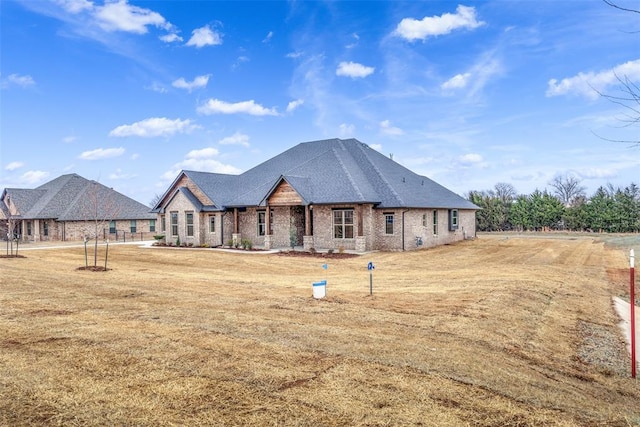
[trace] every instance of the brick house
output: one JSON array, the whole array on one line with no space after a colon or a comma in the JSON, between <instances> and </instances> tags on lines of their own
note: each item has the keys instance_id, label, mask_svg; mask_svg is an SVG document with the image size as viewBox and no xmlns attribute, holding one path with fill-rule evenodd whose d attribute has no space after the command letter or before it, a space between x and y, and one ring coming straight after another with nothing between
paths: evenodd
<instances>
[{"instance_id":1,"label":"brick house","mask_svg":"<svg viewBox=\"0 0 640 427\"><path fill-rule=\"evenodd\" d=\"M255 246L267 248L302 246L307 250L346 249L360 252L374 250L409 250L454 242L475 236L475 213L477 206L426 177L418 175L355 139L332 139L302 143L239 175L231 175L190 171L181 171L154 208L167 241L199 245L219 246L247 239Z\"/></svg>"},{"instance_id":2,"label":"brick house","mask_svg":"<svg viewBox=\"0 0 640 427\"><path fill-rule=\"evenodd\" d=\"M155 232L157 216L151 212L149 207L95 181L88 180L76 174L65 174L34 189L22 189L8 188L3 190L0 200L0 216L2 227L2 238L6 238L9 231L24 241L42 241L51 240L66 241L81 240L86 236L92 238L98 228L99 238L114 240L133 239L150 239Z\"/></svg>"}]
</instances>

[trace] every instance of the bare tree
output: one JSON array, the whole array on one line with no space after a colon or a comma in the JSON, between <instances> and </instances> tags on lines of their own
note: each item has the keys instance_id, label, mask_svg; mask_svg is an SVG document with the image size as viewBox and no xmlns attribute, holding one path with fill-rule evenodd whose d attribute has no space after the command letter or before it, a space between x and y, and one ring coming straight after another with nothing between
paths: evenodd
<instances>
[{"instance_id":1,"label":"bare tree","mask_svg":"<svg viewBox=\"0 0 640 427\"><path fill-rule=\"evenodd\" d=\"M85 259L87 259L87 242L92 239L94 240L94 268L97 267L98 255L98 241L101 233L110 221L115 219L119 216L120 208L113 196L112 190L102 185L95 181L91 181L90 186L87 188L80 204L80 210L85 222L83 229L84 233L85 247Z\"/></svg>"},{"instance_id":2,"label":"bare tree","mask_svg":"<svg viewBox=\"0 0 640 427\"><path fill-rule=\"evenodd\" d=\"M621 119L624 128L640 124L640 87L627 76L615 76L619 83L620 94L616 95L606 94L596 89L594 89L599 95L613 103L621 106L626 110L626 114ZM622 7L617 3L610 0L603 0L603 2L610 6L622 11L640 14L640 10ZM640 139L628 140L618 140L600 137L603 139L613 142L620 142L640 145Z\"/></svg>"},{"instance_id":3,"label":"bare tree","mask_svg":"<svg viewBox=\"0 0 640 427\"><path fill-rule=\"evenodd\" d=\"M496 197L500 199L503 203L507 204L512 202L517 196L517 192L515 188L512 184L506 183L497 183L495 186L495 193Z\"/></svg>"},{"instance_id":4,"label":"bare tree","mask_svg":"<svg viewBox=\"0 0 640 427\"><path fill-rule=\"evenodd\" d=\"M152 198L149 204L149 205L152 209L154 207L161 201L162 195L156 193Z\"/></svg>"},{"instance_id":5,"label":"bare tree","mask_svg":"<svg viewBox=\"0 0 640 427\"><path fill-rule=\"evenodd\" d=\"M553 189L553 194L561 201L564 206L572 206L576 201L585 197L586 188L581 185L581 181L574 175L568 174L562 175L560 174L555 176L549 184Z\"/></svg>"}]
</instances>

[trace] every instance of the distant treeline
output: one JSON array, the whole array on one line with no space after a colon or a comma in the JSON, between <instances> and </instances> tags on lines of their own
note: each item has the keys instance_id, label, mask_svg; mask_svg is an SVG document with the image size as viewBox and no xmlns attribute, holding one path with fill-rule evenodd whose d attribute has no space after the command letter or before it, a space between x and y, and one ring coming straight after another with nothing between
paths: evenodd
<instances>
[{"instance_id":1,"label":"distant treeline","mask_svg":"<svg viewBox=\"0 0 640 427\"><path fill-rule=\"evenodd\" d=\"M552 183L553 192L535 190L531 195L516 195L514 187L509 184L498 183L493 190L469 192L468 199L481 208L476 214L477 231L504 231L508 230L529 231L546 229L621 233L640 232L640 187L633 183L625 188L615 188L610 185L600 188L590 197L585 196L584 189L574 177L556 177Z\"/></svg>"}]
</instances>

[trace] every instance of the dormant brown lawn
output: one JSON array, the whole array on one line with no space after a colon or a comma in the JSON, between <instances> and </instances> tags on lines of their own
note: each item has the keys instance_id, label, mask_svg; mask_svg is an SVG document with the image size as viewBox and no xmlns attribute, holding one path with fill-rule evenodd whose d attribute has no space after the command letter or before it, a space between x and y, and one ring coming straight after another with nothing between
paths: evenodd
<instances>
[{"instance_id":1,"label":"dormant brown lawn","mask_svg":"<svg viewBox=\"0 0 640 427\"><path fill-rule=\"evenodd\" d=\"M83 248L24 251L24 259L0 259L0 422L4 425L260 425L305 425L544 426L624 426L640 424L640 385L629 377L629 364L611 301L612 295L624 295L628 285L628 263L623 250L609 248L588 238L557 239L486 237L454 245L405 253L374 253L348 259L328 259L204 250L111 246L108 272L77 271L84 263ZM327 279L327 299L312 299L312 282ZM368 261L374 261L374 296L369 296Z\"/></svg>"}]
</instances>

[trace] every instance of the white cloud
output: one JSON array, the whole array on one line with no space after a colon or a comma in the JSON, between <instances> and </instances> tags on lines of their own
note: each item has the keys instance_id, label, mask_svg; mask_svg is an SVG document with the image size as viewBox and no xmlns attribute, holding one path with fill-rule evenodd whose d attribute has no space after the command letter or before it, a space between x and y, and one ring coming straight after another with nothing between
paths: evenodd
<instances>
[{"instance_id":1,"label":"white cloud","mask_svg":"<svg viewBox=\"0 0 640 427\"><path fill-rule=\"evenodd\" d=\"M82 152L78 157L79 159L86 160L96 160L115 157L118 157L124 154L125 150L122 146L118 148L106 148L108 149L100 148L96 149Z\"/></svg>"},{"instance_id":2,"label":"white cloud","mask_svg":"<svg viewBox=\"0 0 640 427\"><path fill-rule=\"evenodd\" d=\"M128 4L126 0L121 0L117 2L107 2L102 6L96 8L95 16L101 28L107 31L122 31L140 34L146 34L148 30L147 26L151 25L160 28L169 29L173 26L166 21L164 17L158 13L151 10Z\"/></svg>"},{"instance_id":3,"label":"white cloud","mask_svg":"<svg viewBox=\"0 0 640 427\"><path fill-rule=\"evenodd\" d=\"M610 86L619 83L618 78L622 79L627 78L631 81L640 81L640 59L639 59L618 65L611 69L598 72L599 73L589 72L585 73L581 72L575 76L562 79L561 81L554 79L549 80L546 95L548 97L571 94L580 95L590 99L596 99L600 96L598 92L602 93Z\"/></svg>"},{"instance_id":4,"label":"white cloud","mask_svg":"<svg viewBox=\"0 0 640 427\"><path fill-rule=\"evenodd\" d=\"M442 84L441 88L445 90L463 88L467 85L472 73L467 73L462 74L458 74Z\"/></svg>"},{"instance_id":5,"label":"white cloud","mask_svg":"<svg viewBox=\"0 0 640 427\"><path fill-rule=\"evenodd\" d=\"M389 120L385 120L381 122L380 123L380 131L384 134L394 136L404 135L404 131L401 129L397 127L391 126L391 124Z\"/></svg>"},{"instance_id":6,"label":"white cloud","mask_svg":"<svg viewBox=\"0 0 640 427\"><path fill-rule=\"evenodd\" d=\"M137 160L140 156L140 154L139 153L135 153L130 156L131 161L132 160Z\"/></svg>"},{"instance_id":7,"label":"white cloud","mask_svg":"<svg viewBox=\"0 0 640 427\"><path fill-rule=\"evenodd\" d=\"M160 37L159 36L160 40L161 40L167 43L180 42L184 41L182 37L175 33L171 33Z\"/></svg>"},{"instance_id":8,"label":"white cloud","mask_svg":"<svg viewBox=\"0 0 640 427\"><path fill-rule=\"evenodd\" d=\"M20 178L21 182L31 185L37 184L41 182L49 176L49 172L36 170L34 171L28 171L23 174Z\"/></svg>"},{"instance_id":9,"label":"white cloud","mask_svg":"<svg viewBox=\"0 0 640 427\"><path fill-rule=\"evenodd\" d=\"M208 73L207 75L203 75L195 77L193 81L189 82L182 77L174 81L172 85L177 88L186 89L189 93L194 89L199 88L203 88L207 86L210 76Z\"/></svg>"},{"instance_id":10,"label":"white cloud","mask_svg":"<svg viewBox=\"0 0 640 427\"><path fill-rule=\"evenodd\" d=\"M33 78L29 75L10 74L7 78L1 80L3 81L1 83L2 88L7 88L11 86L17 86L25 88L27 87L34 86L35 82Z\"/></svg>"},{"instance_id":11,"label":"white cloud","mask_svg":"<svg viewBox=\"0 0 640 427\"><path fill-rule=\"evenodd\" d=\"M339 133L341 137L346 137L353 136L355 132L355 126L352 124L348 124L344 123L339 125Z\"/></svg>"},{"instance_id":12,"label":"white cloud","mask_svg":"<svg viewBox=\"0 0 640 427\"><path fill-rule=\"evenodd\" d=\"M217 32L213 30L207 25L207 26L196 29L192 31L192 36L185 45L190 46L194 46L198 48L210 45L222 45L222 39L221 35Z\"/></svg>"},{"instance_id":13,"label":"white cloud","mask_svg":"<svg viewBox=\"0 0 640 427\"><path fill-rule=\"evenodd\" d=\"M304 100L300 99L298 99L288 103L286 110L287 112L291 112L298 108L300 106L304 104Z\"/></svg>"},{"instance_id":14,"label":"white cloud","mask_svg":"<svg viewBox=\"0 0 640 427\"><path fill-rule=\"evenodd\" d=\"M77 137L75 136L67 136L63 138L62 141L67 144L75 142L77 139Z\"/></svg>"},{"instance_id":15,"label":"white cloud","mask_svg":"<svg viewBox=\"0 0 640 427\"><path fill-rule=\"evenodd\" d=\"M77 14L85 10L92 10L94 6L92 2L85 0L56 0L56 3L62 7L68 12L73 14Z\"/></svg>"},{"instance_id":16,"label":"white cloud","mask_svg":"<svg viewBox=\"0 0 640 427\"><path fill-rule=\"evenodd\" d=\"M277 116L278 114L275 108L271 109L266 108L258 104L256 104L254 100L244 101L236 103L229 103L216 99L211 98L204 104L197 108L198 113L207 115L218 114L237 114L241 113L258 116L263 116L270 115Z\"/></svg>"},{"instance_id":17,"label":"white cloud","mask_svg":"<svg viewBox=\"0 0 640 427\"><path fill-rule=\"evenodd\" d=\"M266 37L262 40L262 43L269 43L273 37L274 34L273 31L269 31L269 32Z\"/></svg>"},{"instance_id":18,"label":"white cloud","mask_svg":"<svg viewBox=\"0 0 640 427\"><path fill-rule=\"evenodd\" d=\"M460 89L465 89L465 93L469 96L473 96L483 89L484 87L493 77L502 73L503 68L500 60L494 57L495 52L489 51L483 54L471 68L470 70L464 73L458 74L445 82L441 85L441 89L445 91L452 91Z\"/></svg>"},{"instance_id":19,"label":"white cloud","mask_svg":"<svg viewBox=\"0 0 640 427\"><path fill-rule=\"evenodd\" d=\"M421 20L417 20L412 18L404 18L398 25L394 33L400 37L410 41L419 40L424 40L432 36L444 35L461 28L474 29L485 24L483 21L478 21L476 17L476 12L474 7L458 5L455 14L445 13L441 16L425 17Z\"/></svg>"},{"instance_id":20,"label":"white cloud","mask_svg":"<svg viewBox=\"0 0 640 427\"><path fill-rule=\"evenodd\" d=\"M215 158L219 154L218 150L212 147L209 147L188 152L183 161L175 164L161 176L164 181L172 181L178 174L182 170L195 170L199 171L229 174L238 174L242 172L241 170L231 165L224 164Z\"/></svg>"},{"instance_id":21,"label":"white cloud","mask_svg":"<svg viewBox=\"0 0 640 427\"><path fill-rule=\"evenodd\" d=\"M297 52L291 52L285 55L286 58L292 59L296 59L301 57L304 53L300 51L295 51Z\"/></svg>"},{"instance_id":22,"label":"white cloud","mask_svg":"<svg viewBox=\"0 0 640 427\"><path fill-rule=\"evenodd\" d=\"M455 166L463 168L468 168L476 166L484 167L486 164L483 158L480 154L474 153L469 153L459 156L455 161Z\"/></svg>"},{"instance_id":23,"label":"white cloud","mask_svg":"<svg viewBox=\"0 0 640 427\"><path fill-rule=\"evenodd\" d=\"M155 91L153 92L162 93L166 93L168 92L166 88L161 84L156 82L154 82L149 86L145 87L145 89Z\"/></svg>"},{"instance_id":24,"label":"white cloud","mask_svg":"<svg viewBox=\"0 0 640 427\"><path fill-rule=\"evenodd\" d=\"M233 135L222 139L218 142L222 145L240 145L246 147L250 146L249 142L250 136L237 132Z\"/></svg>"},{"instance_id":25,"label":"white cloud","mask_svg":"<svg viewBox=\"0 0 640 427\"><path fill-rule=\"evenodd\" d=\"M354 78L363 78L368 76L375 72L375 67L369 67L358 63L350 62L341 62L338 66L336 71L336 75L340 76L344 76Z\"/></svg>"},{"instance_id":26,"label":"white cloud","mask_svg":"<svg viewBox=\"0 0 640 427\"><path fill-rule=\"evenodd\" d=\"M24 166L24 163L19 161L15 161L11 162L5 166L5 170L10 171L12 171L20 168Z\"/></svg>"},{"instance_id":27,"label":"white cloud","mask_svg":"<svg viewBox=\"0 0 640 427\"><path fill-rule=\"evenodd\" d=\"M135 174L131 174L123 173L121 169L117 169L117 170L109 175L109 179L114 180L128 180L137 177L137 175Z\"/></svg>"},{"instance_id":28,"label":"white cloud","mask_svg":"<svg viewBox=\"0 0 640 427\"><path fill-rule=\"evenodd\" d=\"M117 127L110 132L108 136L117 137L135 136L144 137L154 137L163 136L167 137L177 133L188 133L200 127L192 123L190 119L183 120L179 119L172 120L162 117L150 118L128 125L122 125Z\"/></svg>"},{"instance_id":29,"label":"white cloud","mask_svg":"<svg viewBox=\"0 0 640 427\"><path fill-rule=\"evenodd\" d=\"M379 152L382 152L382 145L380 144L369 144L369 147Z\"/></svg>"}]
</instances>

